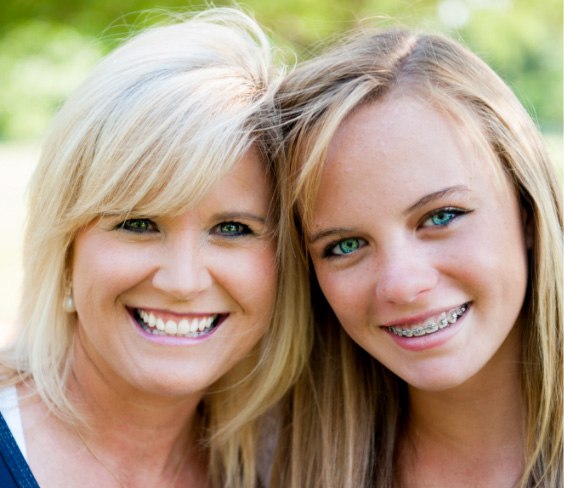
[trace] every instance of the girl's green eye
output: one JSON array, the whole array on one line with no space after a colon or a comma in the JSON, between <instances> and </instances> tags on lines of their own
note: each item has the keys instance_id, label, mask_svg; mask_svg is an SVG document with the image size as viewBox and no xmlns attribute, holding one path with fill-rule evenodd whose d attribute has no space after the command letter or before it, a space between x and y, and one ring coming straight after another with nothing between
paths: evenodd
<instances>
[{"instance_id":1,"label":"girl's green eye","mask_svg":"<svg viewBox=\"0 0 564 488\"><path fill-rule=\"evenodd\" d=\"M423 222L422 227L446 227L450 224L460 216L469 212L461 209L453 208L443 208L436 211L430 214Z\"/></svg>"},{"instance_id":2,"label":"girl's green eye","mask_svg":"<svg viewBox=\"0 0 564 488\"><path fill-rule=\"evenodd\" d=\"M130 232L141 233L154 232L158 230L155 223L149 219L128 219L118 225L117 227Z\"/></svg>"},{"instance_id":3,"label":"girl's green eye","mask_svg":"<svg viewBox=\"0 0 564 488\"><path fill-rule=\"evenodd\" d=\"M218 234L230 237L233 236L239 236L246 235L251 233L251 229L247 225L237 222L224 222L216 225L216 231Z\"/></svg>"},{"instance_id":4,"label":"girl's green eye","mask_svg":"<svg viewBox=\"0 0 564 488\"><path fill-rule=\"evenodd\" d=\"M434 225L440 226L448 224L449 222L455 218L455 214L452 212L448 212L444 211L438 213L431 217L431 220Z\"/></svg>"},{"instance_id":5,"label":"girl's green eye","mask_svg":"<svg viewBox=\"0 0 564 488\"><path fill-rule=\"evenodd\" d=\"M364 241L358 238L348 238L340 241L335 245L331 245L328 255L336 256L340 256L347 255L353 253L362 247Z\"/></svg>"}]
</instances>

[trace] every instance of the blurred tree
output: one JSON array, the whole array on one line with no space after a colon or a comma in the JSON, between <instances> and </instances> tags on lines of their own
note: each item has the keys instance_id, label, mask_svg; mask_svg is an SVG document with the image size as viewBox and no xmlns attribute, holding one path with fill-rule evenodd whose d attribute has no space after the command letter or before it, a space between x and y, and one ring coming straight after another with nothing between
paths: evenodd
<instances>
[{"instance_id":1,"label":"blurred tree","mask_svg":"<svg viewBox=\"0 0 564 488\"><path fill-rule=\"evenodd\" d=\"M562 0L372 0L245 0L241 5L254 13L261 24L268 28L277 44L288 47L287 60L292 61L291 50L296 51L300 60L311 56L317 46L360 24L385 25L405 24L445 32L463 41L482 56L508 81L543 128L562 131ZM111 49L134 30L163 19L164 11L182 12L187 9L202 7L202 0L2 0L0 7L0 139L35 137L41 133L54 110L82 78L100 56ZM233 5L231 0L215 0L214 5Z\"/></svg>"}]
</instances>

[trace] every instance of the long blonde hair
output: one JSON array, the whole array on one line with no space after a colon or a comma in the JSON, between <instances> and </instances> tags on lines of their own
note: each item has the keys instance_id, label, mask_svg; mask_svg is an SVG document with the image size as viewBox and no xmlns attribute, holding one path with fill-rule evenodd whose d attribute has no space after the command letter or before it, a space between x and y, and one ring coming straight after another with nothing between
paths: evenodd
<instances>
[{"instance_id":1,"label":"long blonde hair","mask_svg":"<svg viewBox=\"0 0 564 488\"><path fill-rule=\"evenodd\" d=\"M293 186L291 214L301 235L303 254L307 253L303 233L310 223L328 145L340 123L360 105L378 100L395 90L415 92L462 122L475 143L488 152L498 171L505 171L519 194L523 210L530 216L534 235L534 244L531 252L529 289L522 314L525 318L521 356L522 390L526 411L525 466L520 487L563 487L563 401L562 246L563 230L562 195L537 128L509 88L482 60L462 46L442 36L418 34L398 29L358 36L325 54L303 64L287 77L278 96L283 118L285 137L286 174ZM341 329L312 276L315 319L315 343L308 367L289 399L285 413L287 421L275 470L281 486L304 487L393 487L395 480L394 468L396 441L404 426L407 407L407 386L353 342Z\"/></svg>"},{"instance_id":2,"label":"long blonde hair","mask_svg":"<svg viewBox=\"0 0 564 488\"><path fill-rule=\"evenodd\" d=\"M279 168L273 155L281 139L272 95L283 73L272 60L273 50L268 38L251 17L236 8L218 8L200 12L173 24L148 29L134 37L105 58L59 112L46 139L42 155L29 189L27 226L24 238L24 281L18 335L14 344L1 354L1 363L13 373L4 383L30 379L39 395L58 416L72 422L80 417L67 395L66 385L72 366L71 344L75 333L76 316L62 311L72 244L78 230L102 214L176 215L197 204L215 182L222 178L252 145L258 149L275 185L272 208L276 230L279 273L279 290L270 327L253 352L215 384L203 401L214 486L243 488L256 486L256 420L288 390L302 368L309 346L307 277L295 261L292 241L278 188Z\"/></svg>"}]
</instances>

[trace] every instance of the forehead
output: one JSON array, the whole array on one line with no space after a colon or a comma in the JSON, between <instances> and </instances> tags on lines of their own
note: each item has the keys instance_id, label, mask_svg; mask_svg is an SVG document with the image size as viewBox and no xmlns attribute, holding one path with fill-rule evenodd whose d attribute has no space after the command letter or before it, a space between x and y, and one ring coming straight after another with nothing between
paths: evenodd
<instances>
[{"instance_id":1,"label":"forehead","mask_svg":"<svg viewBox=\"0 0 564 488\"><path fill-rule=\"evenodd\" d=\"M495 171L488 151L479 149L460 123L444 111L415 96L396 94L379 101L366 104L357 109L345 119L336 132L329 145L314 211L314 221L328 213L334 214L339 211L339 205L354 200L357 207L367 206L377 199L379 209L384 207L407 208L418 198L446 187L463 185L486 192L494 191Z\"/></svg>"},{"instance_id":2,"label":"forehead","mask_svg":"<svg viewBox=\"0 0 564 488\"><path fill-rule=\"evenodd\" d=\"M387 160L392 159L407 163L424 157L439 162L446 157L459 157L472 150L471 145L461 137L462 129L454 119L423 100L412 96L401 95L388 97L383 100L362 105L347 117L337 130L329 146L327 161L328 166L342 160L343 156L351 158L362 158L369 154L376 158L380 164L386 164Z\"/></svg>"},{"instance_id":3,"label":"forehead","mask_svg":"<svg viewBox=\"0 0 564 488\"><path fill-rule=\"evenodd\" d=\"M271 200L273 189L273 184L271 175L259 152L253 145L249 150L247 150L231 169L216 182L205 196L204 201L206 205L213 201L230 201L235 206L242 201L248 203L254 203L258 205L264 205Z\"/></svg>"}]
</instances>

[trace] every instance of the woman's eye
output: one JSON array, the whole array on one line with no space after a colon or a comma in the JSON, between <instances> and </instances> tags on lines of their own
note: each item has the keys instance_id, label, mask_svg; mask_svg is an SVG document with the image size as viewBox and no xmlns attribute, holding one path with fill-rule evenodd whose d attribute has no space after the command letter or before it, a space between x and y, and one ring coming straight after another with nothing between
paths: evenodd
<instances>
[{"instance_id":1,"label":"woman's eye","mask_svg":"<svg viewBox=\"0 0 564 488\"><path fill-rule=\"evenodd\" d=\"M466 211L459 209L451 208L446 209L441 209L434 212L427 217L422 223L422 227L444 227L448 226L451 222L461 215L467 213Z\"/></svg>"},{"instance_id":2,"label":"woman's eye","mask_svg":"<svg viewBox=\"0 0 564 488\"><path fill-rule=\"evenodd\" d=\"M131 232L138 233L142 233L155 232L158 230L156 224L152 220L148 219L128 219L119 224L117 227L124 230Z\"/></svg>"},{"instance_id":3,"label":"woman's eye","mask_svg":"<svg viewBox=\"0 0 564 488\"><path fill-rule=\"evenodd\" d=\"M365 243L364 239L354 238L348 238L337 242L336 244L331 244L327 249L325 254L330 257L331 256L341 256L348 255L355 252L362 247Z\"/></svg>"},{"instance_id":4,"label":"woman's eye","mask_svg":"<svg viewBox=\"0 0 564 488\"><path fill-rule=\"evenodd\" d=\"M214 233L225 236L229 237L246 235L252 233L251 229L247 225L237 222L223 222L215 226Z\"/></svg>"}]
</instances>

